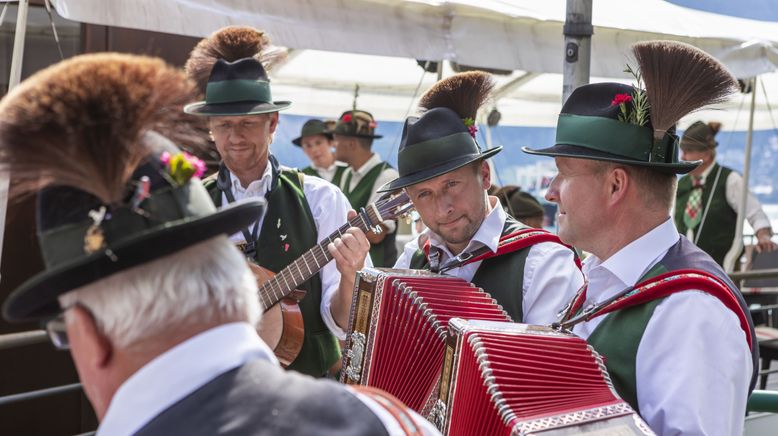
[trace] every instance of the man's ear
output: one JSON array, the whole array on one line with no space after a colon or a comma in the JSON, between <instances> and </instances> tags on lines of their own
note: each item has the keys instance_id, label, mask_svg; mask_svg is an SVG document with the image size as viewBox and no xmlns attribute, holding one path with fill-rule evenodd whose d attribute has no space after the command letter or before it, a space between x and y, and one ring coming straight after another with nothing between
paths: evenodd
<instances>
[{"instance_id":1,"label":"man's ear","mask_svg":"<svg viewBox=\"0 0 778 436\"><path fill-rule=\"evenodd\" d=\"M491 168L486 160L482 160L481 165L481 178L482 186L484 190L488 190L491 186Z\"/></svg>"},{"instance_id":2,"label":"man's ear","mask_svg":"<svg viewBox=\"0 0 778 436\"><path fill-rule=\"evenodd\" d=\"M616 167L610 170L609 170L606 176L606 186L610 204L614 204L624 199L627 194L628 189L631 187L631 180L626 170L621 167Z\"/></svg>"},{"instance_id":3,"label":"man's ear","mask_svg":"<svg viewBox=\"0 0 778 436\"><path fill-rule=\"evenodd\" d=\"M275 132L277 128L279 120L279 114L278 112L274 112L269 114L270 116L270 126L269 126L271 134Z\"/></svg>"},{"instance_id":4,"label":"man's ear","mask_svg":"<svg viewBox=\"0 0 778 436\"><path fill-rule=\"evenodd\" d=\"M79 360L91 368L98 369L103 368L109 364L113 356L113 345L107 337L99 331L96 321L93 316L88 310L81 306L76 305L69 312L66 318L67 332L72 351L79 354Z\"/></svg>"}]
</instances>

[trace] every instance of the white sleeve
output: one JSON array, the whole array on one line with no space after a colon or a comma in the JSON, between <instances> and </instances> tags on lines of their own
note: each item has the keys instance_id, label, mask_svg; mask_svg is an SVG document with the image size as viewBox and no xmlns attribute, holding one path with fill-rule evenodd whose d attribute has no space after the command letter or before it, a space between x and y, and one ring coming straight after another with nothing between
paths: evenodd
<instances>
[{"instance_id":1,"label":"white sleeve","mask_svg":"<svg viewBox=\"0 0 778 436\"><path fill-rule=\"evenodd\" d=\"M374 413L383 424L389 436L407 436L400 424L392 414L383 407L367 396L355 391L348 389ZM441 434L433 424L411 409L406 409L414 420L414 424L421 430L421 434L427 436L433 436Z\"/></svg>"},{"instance_id":2,"label":"white sleeve","mask_svg":"<svg viewBox=\"0 0 778 436\"><path fill-rule=\"evenodd\" d=\"M572 250L560 244L549 242L532 245L526 260L523 278L523 322L527 324L548 325L558 320L558 314L574 296L583 284L583 275L574 262L574 255Z\"/></svg>"},{"instance_id":3,"label":"white sleeve","mask_svg":"<svg viewBox=\"0 0 778 436\"><path fill-rule=\"evenodd\" d=\"M374 185L374 189L377 190L385 184L399 177L398 171L393 168L386 168L378 177ZM395 220L387 220L382 223L388 228L388 233L393 233L396 229L396 224ZM369 199L368 204L373 203L384 194L373 191Z\"/></svg>"},{"instance_id":4,"label":"white sleeve","mask_svg":"<svg viewBox=\"0 0 778 436\"><path fill-rule=\"evenodd\" d=\"M713 296L699 291L687 291L671 295L656 307L639 344L636 361L637 395L641 416L658 435L738 435L742 433L748 389L753 369L749 347L736 315Z\"/></svg>"},{"instance_id":5,"label":"white sleeve","mask_svg":"<svg viewBox=\"0 0 778 436\"><path fill-rule=\"evenodd\" d=\"M351 207L344 194L336 187L328 182L316 177L305 176L303 186L305 195L317 227L317 241L320 242L336 231L340 227L348 222L347 215ZM335 262L331 261L321 269L320 275L322 286L322 298L320 308L321 315L324 322L333 334L341 340L345 339L345 332L336 323L330 311L332 300L338 289L341 277ZM365 266L372 266L371 260L368 255L365 261Z\"/></svg>"},{"instance_id":6,"label":"white sleeve","mask_svg":"<svg viewBox=\"0 0 778 436\"><path fill-rule=\"evenodd\" d=\"M755 232L758 230L771 227L770 220L762 209L761 205L749 189L748 193L745 211L746 218ZM743 181L742 176L733 170L729 175L726 182L726 200L730 207L737 213L741 196Z\"/></svg>"}]
</instances>

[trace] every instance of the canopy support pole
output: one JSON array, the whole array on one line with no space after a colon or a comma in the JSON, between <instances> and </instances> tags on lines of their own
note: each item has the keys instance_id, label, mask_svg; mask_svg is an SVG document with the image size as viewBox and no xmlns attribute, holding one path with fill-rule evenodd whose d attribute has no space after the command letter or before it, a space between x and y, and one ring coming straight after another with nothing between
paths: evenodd
<instances>
[{"instance_id":1,"label":"canopy support pole","mask_svg":"<svg viewBox=\"0 0 778 436\"><path fill-rule=\"evenodd\" d=\"M592 18L592 0L567 0L566 7L566 20L564 25L565 45L565 55L563 69L563 105L574 89L589 82L590 74L591 38L593 33Z\"/></svg>"}]
</instances>

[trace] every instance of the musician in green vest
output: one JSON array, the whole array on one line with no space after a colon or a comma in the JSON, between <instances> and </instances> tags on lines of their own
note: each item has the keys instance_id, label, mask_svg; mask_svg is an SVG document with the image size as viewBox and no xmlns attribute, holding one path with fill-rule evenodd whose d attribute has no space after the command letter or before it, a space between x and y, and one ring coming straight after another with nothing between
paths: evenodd
<instances>
[{"instance_id":1,"label":"musician in green vest","mask_svg":"<svg viewBox=\"0 0 778 436\"><path fill-rule=\"evenodd\" d=\"M558 173L547 191L546 199L558 204L559 237L565 242L590 253L583 266L588 284L569 304L559 325L586 339L603 358L616 392L629 403L658 435L741 435L746 402L758 374L758 352L749 311L737 288L714 260L679 234L671 215L678 174L687 174L701 164L679 160L675 123L687 114L713 102L720 102L737 89L737 82L719 62L693 46L667 41L646 41L633 46L633 56L638 61L635 86L613 83L588 84L575 89L563 106L558 118L555 145L541 149L522 149L528 153L554 157Z\"/></svg>"},{"instance_id":2,"label":"musician in green vest","mask_svg":"<svg viewBox=\"0 0 778 436\"><path fill-rule=\"evenodd\" d=\"M343 113L339 119L334 130L335 154L336 159L346 163L349 167L342 179L340 187L354 209L358 210L376 201L380 196L377 189L397 176L397 171L381 159L380 155L371 151L373 140L383 136L374 134L377 124L371 113L360 110L351 110ZM390 267L398 257L395 243L396 229L396 220L386 220L381 225L382 231L378 233L369 233L367 237L371 245L370 256L374 265L378 267Z\"/></svg>"},{"instance_id":3,"label":"musician in green vest","mask_svg":"<svg viewBox=\"0 0 778 436\"><path fill-rule=\"evenodd\" d=\"M330 182L339 187L343 176L347 168L345 164L336 160L333 150L333 138L332 133L328 128L326 122L318 119L310 119L305 122L301 130L300 136L292 140L293 144L301 148L312 164L300 170L304 174L321 178Z\"/></svg>"},{"instance_id":4,"label":"musician in green vest","mask_svg":"<svg viewBox=\"0 0 778 436\"><path fill-rule=\"evenodd\" d=\"M530 228L506 214L497 198L487 194L491 181L491 170L486 160L501 151L502 146L482 151L476 141L474 120L478 109L488 96L493 84L492 77L482 71L454 75L439 82L423 96L419 104L424 111L420 117L406 119L398 154L399 177L382 187L381 191L406 190L427 229L405 246L394 268L425 269L462 278L484 289L504 308L514 321L535 324L549 324L557 320L558 313L584 282L572 249L561 244L556 236L543 230Z\"/></svg>"},{"instance_id":5,"label":"musician in green vest","mask_svg":"<svg viewBox=\"0 0 778 436\"><path fill-rule=\"evenodd\" d=\"M716 149L718 142L714 139L721 126L721 123L696 121L685 131L680 144L683 160L701 160L702 164L679 180L676 194L675 223L679 231L722 265L734 239L737 221L737 212L742 196L743 179L740 174L716 162ZM756 251L773 251L777 246L771 239L773 234L769 219L756 198L749 192L746 202L745 217L755 232L757 239Z\"/></svg>"},{"instance_id":6,"label":"musician in green vest","mask_svg":"<svg viewBox=\"0 0 778 436\"><path fill-rule=\"evenodd\" d=\"M294 169L281 166L269 150L279 119L278 111L289 107L290 101L273 101L268 77L262 63L264 49L269 43L269 38L262 32L250 27L227 27L202 40L194 49L186 65L186 71L204 93L206 100L185 106L186 113L206 117L212 138L222 158L218 173L203 181L217 207L247 198L264 198L267 202L267 211L251 225L231 237L249 259L266 269L276 273L299 258L307 251L347 222L351 207L337 187L317 177L306 176ZM339 359L340 353L335 331L342 335L341 328L347 325L356 271L363 267L370 246L362 230L351 228L327 246L336 263L308 265L306 269L321 270L301 286L306 293L299 304L304 324L304 339L300 353L288 368L315 376L323 376Z\"/></svg>"}]
</instances>

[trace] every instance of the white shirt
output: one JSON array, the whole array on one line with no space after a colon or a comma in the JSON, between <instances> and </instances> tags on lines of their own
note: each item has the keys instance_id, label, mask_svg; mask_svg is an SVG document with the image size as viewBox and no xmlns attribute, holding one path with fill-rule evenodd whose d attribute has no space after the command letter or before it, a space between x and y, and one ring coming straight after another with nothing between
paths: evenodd
<instances>
[{"instance_id":1,"label":"white shirt","mask_svg":"<svg viewBox=\"0 0 778 436\"><path fill-rule=\"evenodd\" d=\"M317 242L320 242L336 231L341 226L347 222L347 215L351 207L345 195L335 186L321 178L310 176L304 176L303 185L303 191L315 222L317 233ZM329 329L343 341L346 333L336 324L330 310L332 300L338 289L340 282L340 273L337 269L336 264L333 260L322 268L320 274L322 285L322 299L320 307L320 312L323 320ZM231 172L232 190L236 202L245 198L258 197L264 198L271 186L272 180L271 166L269 162L265 171L260 179L250 183L248 187L243 188L237 178ZM242 233L238 232L230 237L231 242L238 243L244 242L245 238ZM372 266L372 262L368 254L365 260L366 267ZM258 217L260 231L263 226L264 216ZM222 204L227 204L227 197L223 195ZM254 229L252 224L248 230Z\"/></svg>"},{"instance_id":2,"label":"white shirt","mask_svg":"<svg viewBox=\"0 0 778 436\"><path fill-rule=\"evenodd\" d=\"M747 196L745 212L745 217L751 226L755 231L765 228L771 228L770 220L763 210L761 205L754 195L749 190ZM725 196L728 205L737 213L742 193L743 179L741 175L735 171L731 171L726 181ZM714 183L717 174L710 174L715 165L711 165L701 173L703 186L707 181L708 176L712 177L711 183ZM688 229L686 235L689 240L695 241L695 229ZM708 197L702 199L704 205L708 205ZM708 214L706 220L716 218ZM702 223L695 228L704 227L704 223ZM714 191L713 195L721 195Z\"/></svg>"},{"instance_id":3,"label":"white shirt","mask_svg":"<svg viewBox=\"0 0 778 436\"><path fill-rule=\"evenodd\" d=\"M572 250L556 243L544 242L532 246L526 259L521 290L523 297L523 322L528 324L547 325L557 321L559 312L576 293L583 283L583 276L575 264ZM486 245L492 252L496 252L507 216L495 196L488 197L492 208L467 246L464 251L472 251ZM431 245L441 250L440 264L454 256L440 237L428 228L419 237L406 244L402 254L393 267L398 268L408 268L414 254L420 248L420 241L429 238ZM483 261L477 261L449 270L446 274L458 277L470 282Z\"/></svg>"},{"instance_id":4,"label":"white shirt","mask_svg":"<svg viewBox=\"0 0 778 436\"><path fill-rule=\"evenodd\" d=\"M751 356L746 338L736 315L716 298L704 292L691 290L671 295L657 306L646 328L639 345L636 360L637 398L642 417L658 435L742 435L747 393L753 369ZM679 240L679 234L671 218L603 261L593 255L586 259L583 270L589 282L585 307L592 303L600 302L633 285L652 267L662 259L670 248ZM583 338L587 338L607 315L574 326L573 332Z\"/></svg>"},{"instance_id":5,"label":"white shirt","mask_svg":"<svg viewBox=\"0 0 778 436\"><path fill-rule=\"evenodd\" d=\"M350 192L354 189L370 170L384 162L377 153L373 153L371 157L359 168L355 170L350 167L344 174L341 180L341 189ZM375 191L385 184L399 177L397 170L393 168L386 168L378 177L373 187L373 190L368 200L368 204L375 202L382 194ZM388 233L393 233L396 229L396 223L393 219L382 222L388 228ZM345 184L349 174L351 174L351 179L349 185L346 190Z\"/></svg>"},{"instance_id":6,"label":"white shirt","mask_svg":"<svg viewBox=\"0 0 778 436\"><path fill-rule=\"evenodd\" d=\"M313 165L310 166L325 180L329 182L332 182L336 172L339 167L346 167L346 164L345 164L336 160L333 164L328 167L324 168Z\"/></svg>"},{"instance_id":7,"label":"white shirt","mask_svg":"<svg viewBox=\"0 0 778 436\"><path fill-rule=\"evenodd\" d=\"M246 323L229 323L207 330L179 344L155 358L129 377L119 388L113 397L106 414L97 431L97 436L119 436L135 434L158 415L213 379L252 360L263 359L278 364L272 352L260 338L253 327ZM362 395L355 396L367 405L385 425L390 435L403 435L399 423L379 405ZM432 425L413 413L415 423L423 428L425 436L439 434Z\"/></svg>"}]
</instances>

